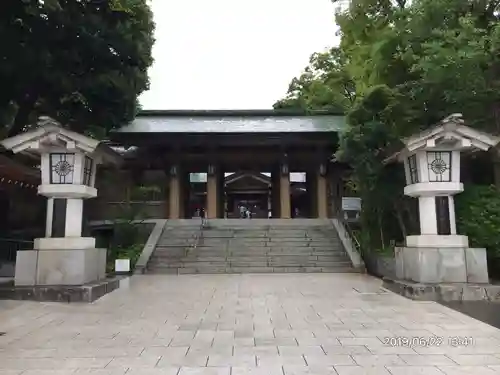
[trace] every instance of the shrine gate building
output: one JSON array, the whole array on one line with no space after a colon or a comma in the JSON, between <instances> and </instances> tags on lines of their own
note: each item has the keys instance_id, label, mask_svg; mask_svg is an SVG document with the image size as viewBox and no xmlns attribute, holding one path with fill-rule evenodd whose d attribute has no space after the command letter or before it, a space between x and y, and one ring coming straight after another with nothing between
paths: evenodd
<instances>
[{"instance_id":1,"label":"shrine gate building","mask_svg":"<svg viewBox=\"0 0 500 375\"><path fill-rule=\"evenodd\" d=\"M222 218L234 215L239 204L249 205L258 212L259 217L286 218L298 217L325 218L336 216L341 208L342 188L342 177L348 167L332 160L338 147L339 133L345 126L345 118L341 115L321 112L310 114L285 112L270 110L193 110L142 111L133 122L112 133L111 141L127 150L133 150L127 158L126 167L139 174L149 170L162 170L165 176L163 189L164 200L157 214L158 218L180 219L193 217L195 209L203 207L207 218ZM207 176L196 179L196 175Z\"/></svg>"}]
</instances>

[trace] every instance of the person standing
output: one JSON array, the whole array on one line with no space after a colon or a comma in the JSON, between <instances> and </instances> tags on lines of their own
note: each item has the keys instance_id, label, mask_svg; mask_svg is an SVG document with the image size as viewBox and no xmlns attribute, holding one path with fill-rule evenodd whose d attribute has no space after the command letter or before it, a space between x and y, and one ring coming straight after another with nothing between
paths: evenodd
<instances>
[{"instance_id":1,"label":"person standing","mask_svg":"<svg viewBox=\"0 0 500 375\"><path fill-rule=\"evenodd\" d=\"M240 204L239 209L240 214L240 218L245 218L246 213L247 209L245 206L246 205Z\"/></svg>"}]
</instances>

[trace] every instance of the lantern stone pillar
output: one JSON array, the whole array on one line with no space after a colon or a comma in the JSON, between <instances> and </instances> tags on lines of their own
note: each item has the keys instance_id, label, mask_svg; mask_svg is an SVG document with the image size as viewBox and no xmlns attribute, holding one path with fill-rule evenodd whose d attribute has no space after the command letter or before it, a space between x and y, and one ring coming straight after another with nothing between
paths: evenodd
<instances>
[{"instance_id":1,"label":"lantern stone pillar","mask_svg":"<svg viewBox=\"0 0 500 375\"><path fill-rule=\"evenodd\" d=\"M97 164L108 163L119 163L121 159L119 155L99 141L62 128L57 122L47 117L41 117L37 129L4 140L0 143L10 151L41 157L41 184L38 188L38 194L47 197L46 237L34 239L34 250L17 251L15 279L16 286L74 286L86 284L105 278L106 258L106 249L96 249L95 237L82 237L83 215L83 200L96 197L95 179Z\"/></svg>"},{"instance_id":2,"label":"lantern stone pillar","mask_svg":"<svg viewBox=\"0 0 500 375\"><path fill-rule=\"evenodd\" d=\"M406 179L405 195L418 199L419 205L420 234L407 236L405 247L395 249L396 263L396 274L399 279L420 283L489 283L485 249L469 248L468 237L457 233L453 196L463 191L464 187L460 180L460 152L485 151L497 144L500 139L468 127L464 125L461 115L457 114L448 117L431 129L404 140L405 148L388 159L397 159L404 164Z\"/></svg>"}]
</instances>

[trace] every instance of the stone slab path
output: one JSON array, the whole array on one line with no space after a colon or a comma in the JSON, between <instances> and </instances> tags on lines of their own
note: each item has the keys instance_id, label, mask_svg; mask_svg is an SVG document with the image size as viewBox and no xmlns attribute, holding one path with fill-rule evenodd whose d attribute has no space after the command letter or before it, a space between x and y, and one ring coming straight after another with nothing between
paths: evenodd
<instances>
[{"instance_id":1,"label":"stone slab path","mask_svg":"<svg viewBox=\"0 0 500 375\"><path fill-rule=\"evenodd\" d=\"M414 375L500 374L500 330L435 303L410 301L382 289L380 281L364 275L348 274L291 274L253 275L234 275L134 276L127 286L90 305L0 301L0 330L6 333L0 337L0 375L58 375L62 374L129 375L317 375L329 374L352 375Z\"/></svg>"}]
</instances>

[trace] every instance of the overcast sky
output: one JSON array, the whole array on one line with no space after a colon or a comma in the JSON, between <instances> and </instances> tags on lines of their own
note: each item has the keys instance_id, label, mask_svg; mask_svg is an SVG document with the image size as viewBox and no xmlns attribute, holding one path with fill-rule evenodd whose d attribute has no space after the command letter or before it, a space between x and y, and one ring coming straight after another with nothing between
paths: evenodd
<instances>
[{"instance_id":1,"label":"overcast sky","mask_svg":"<svg viewBox=\"0 0 500 375\"><path fill-rule=\"evenodd\" d=\"M141 100L144 109L260 109L271 108L273 103L285 94L290 80L301 72L313 52L321 51L337 43L335 35L334 8L330 0L170 0L151 0L156 24L156 41L153 52L155 61L150 71L151 89L142 95Z\"/></svg>"}]
</instances>

